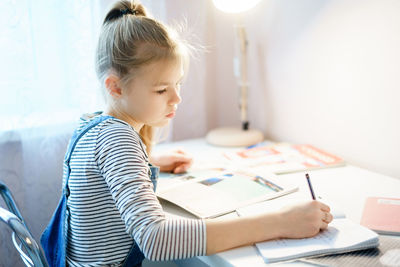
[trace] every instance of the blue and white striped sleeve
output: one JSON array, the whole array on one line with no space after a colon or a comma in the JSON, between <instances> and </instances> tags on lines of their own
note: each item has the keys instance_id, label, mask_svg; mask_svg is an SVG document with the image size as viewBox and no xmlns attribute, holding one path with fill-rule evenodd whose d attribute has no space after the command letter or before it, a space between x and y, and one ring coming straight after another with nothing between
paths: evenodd
<instances>
[{"instance_id":1,"label":"blue and white striped sleeve","mask_svg":"<svg viewBox=\"0 0 400 267\"><path fill-rule=\"evenodd\" d=\"M126 231L133 237L146 258L153 260L172 260L192 257L206 254L206 230L205 221L200 219L173 218L166 218L161 206L153 190L153 185L148 174L149 168L147 164L147 158L142 148L138 134L128 127L121 124L103 128L99 134L96 149L96 160L109 188L126 227Z\"/></svg>"}]
</instances>

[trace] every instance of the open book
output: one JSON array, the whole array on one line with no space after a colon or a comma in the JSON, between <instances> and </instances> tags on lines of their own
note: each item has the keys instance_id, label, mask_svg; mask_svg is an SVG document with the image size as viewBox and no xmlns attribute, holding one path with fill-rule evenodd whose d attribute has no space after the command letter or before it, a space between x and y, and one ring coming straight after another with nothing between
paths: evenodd
<instances>
[{"instance_id":1,"label":"open book","mask_svg":"<svg viewBox=\"0 0 400 267\"><path fill-rule=\"evenodd\" d=\"M166 178L161 175L158 184L156 194L158 197L173 203L190 212L200 218L210 218L219 216L234 211L239 208L250 204L265 200L275 198L295 191L299 188L291 185L285 185L278 181L277 177L273 174L260 176L244 171L237 170L233 171L222 169L208 169L206 170L199 170L180 175L172 175Z\"/></svg>"},{"instance_id":2,"label":"open book","mask_svg":"<svg viewBox=\"0 0 400 267\"><path fill-rule=\"evenodd\" d=\"M328 229L322 231L314 237L301 239L281 239L258 243L257 242L256 246L266 263L272 263L280 261L292 260L299 258L342 253L371 248L379 246L379 239L377 234L367 228L353 222L345 217L341 219L335 219L329 224Z\"/></svg>"},{"instance_id":3,"label":"open book","mask_svg":"<svg viewBox=\"0 0 400 267\"><path fill-rule=\"evenodd\" d=\"M305 144L273 143L262 143L255 147L239 150L241 151L229 152L225 152L224 155L230 161L244 167L251 167L256 172L259 170L255 168L262 169L269 172L280 174L313 169L341 166L345 164L344 160L332 154L326 152L311 145Z\"/></svg>"}]
</instances>

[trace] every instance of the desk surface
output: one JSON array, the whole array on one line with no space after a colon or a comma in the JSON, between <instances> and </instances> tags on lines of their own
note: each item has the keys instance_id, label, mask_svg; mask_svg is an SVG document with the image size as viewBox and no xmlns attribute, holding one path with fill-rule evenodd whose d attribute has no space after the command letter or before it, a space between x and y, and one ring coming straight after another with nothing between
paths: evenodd
<instances>
[{"instance_id":1,"label":"desk surface","mask_svg":"<svg viewBox=\"0 0 400 267\"><path fill-rule=\"evenodd\" d=\"M370 196L389 197L400 198L400 179L393 178L350 165L346 166L308 171L312 180L316 195L321 197L323 202L327 203L333 208L339 210L345 214L347 218L359 223L361 218L365 199ZM216 255L198 257L205 263L211 266L266 266L262 258L258 254L255 246L246 246L215 254ZM207 144L204 139L194 139L180 142L159 145L156 151L160 151L167 150L178 147L182 148L192 154L195 160L207 158L212 161L212 155L218 155L220 152L228 150L236 150L233 148L221 148L213 146ZM298 172L294 173L278 175L285 181L299 186L299 191L294 193L301 197L310 198L309 191L304 176L304 172ZM162 201L163 207L168 214L194 218L193 216L181 209L171 204ZM281 265L292 265L301 266L307 264L299 263L287 263ZM234 213L227 216L236 216Z\"/></svg>"}]
</instances>

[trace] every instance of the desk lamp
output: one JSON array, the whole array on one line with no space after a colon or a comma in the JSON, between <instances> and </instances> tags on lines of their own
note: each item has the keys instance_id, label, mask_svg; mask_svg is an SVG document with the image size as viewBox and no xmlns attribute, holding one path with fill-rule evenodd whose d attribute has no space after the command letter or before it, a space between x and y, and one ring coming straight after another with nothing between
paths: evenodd
<instances>
[{"instance_id":1,"label":"desk lamp","mask_svg":"<svg viewBox=\"0 0 400 267\"><path fill-rule=\"evenodd\" d=\"M248 89L247 70L247 51L248 41L247 41L245 28L242 23L238 23L235 27L235 30L239 44L240 55L234 59L234 70L235 75L238 79L238 83L240 91L240 99L239 103L242 128L219 128L211 130L206 137L208 143L219 146L251 146L264 140L263 134L259 131L254 129L249 129L249 122L247 116L247 93ZM260 0L213 0L215 7L223 12L236 14L244 12L254 7Z\"/></svg>"}]
</instances>

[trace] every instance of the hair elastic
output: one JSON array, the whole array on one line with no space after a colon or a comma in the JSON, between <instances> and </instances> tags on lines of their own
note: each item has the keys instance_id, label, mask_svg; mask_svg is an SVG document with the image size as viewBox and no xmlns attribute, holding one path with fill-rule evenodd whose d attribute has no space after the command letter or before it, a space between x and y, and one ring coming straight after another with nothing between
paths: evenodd
<instances>
[{"instance_id":1,"label":"hair elastic","mask_svg":"<svg viewBox=\"0 0 400 267\"><path fill-rule=\"evenodd\" d=\"M136 15L138 14L138 11L130 8L125 8L127 9L115 9L111 11L110 12L106 17L103 23L105 24L106 23L117 19L122 17L127 14Z\"/></svg>"},{"instance_id":2,"label":"hair elastic","mask_svg":"<svg viewBox=\"0 0 400 267\"><path fill-rule=\"evenodd\" d=\"M120 10L121 15L132 14L130 15L135 15L138 13L136 12L138 11L134 10L128 8L126 9Z\"/></svg>"}]
</instances>

